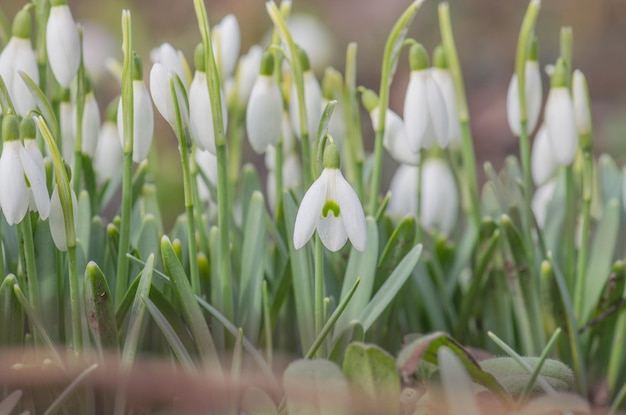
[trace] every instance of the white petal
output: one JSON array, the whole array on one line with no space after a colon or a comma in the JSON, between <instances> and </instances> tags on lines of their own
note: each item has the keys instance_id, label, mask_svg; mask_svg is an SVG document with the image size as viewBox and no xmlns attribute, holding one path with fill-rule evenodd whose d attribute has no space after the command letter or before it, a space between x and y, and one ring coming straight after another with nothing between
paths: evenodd
<instances>
[{"instance_id":1,"label":"white petal","mask_svg":"<svg viewBox=\"0 0 626 415\"><path fill-rule=\"evenodd\" d=\"M50 210L49 223L51 235L56 246L60 251L67 251L68 247L65 225L65 218L63 212L59 194L57 186L55 184L50 203ZM73 189L71 189L72 207L73 209L74 223L76 223L77 213L77 199Z\"/></svg>"},{"instance_id":2,"label":"white petal","mask_svg":"<svg viewBox=\"0 0 626 415\"><path fill-rule=\"evenodd\" d=\"M436 139L440 146L443 148L447 145L448 129L448 118L445 101L441 90L435 80L433 78L431 70L427 79L427 94L430 119L430 123Z\"/></svg>"},{"instance_id":3,"label":"white petal","mask_svg":"<svg viewBox=\"0 0 626 415\"><path fill-rule=\"evenodd\" d=\"M36 210L44 221L48 217L50 209L50 201L47 188L45 172L45 168L43 164L43 159L36 144L35 140L27 140L30 150L23 147L20 148L20 159L26 176L30 185L30 193L34 201ZM31 153L35 155L35 157L31 156Z\"/></svg>"},{"instance_id":4,"label":"white petal","mask_svg":"<svg viewBox=\"0 0 626 415\"><path fill-rule=\"evenodd\" d=\"M413 166L401 164L396 171L391 181L390 186L391 197L387 209L387 213L392 216L404 217L408 215L415 216L417 211L417 190L418 166Z\"/></svg>"},{"instance_id":5,"label":"white petal","mask_svg":"<svg viewBox=\"0 0 626 415\"><path fill-rule=\"evenodd\" d=\"M537 188L533 196L531 206L532 204L532 209L538 224L540 228L543 228L546 219L548 207L553 197L556 186L556 179L548 182Z\"/></svg>"},{"instance_id":6,"label":"white petal","mask_svg":"<svg viewBox=\"0 0 626 415\"><path fill-rule=\"evenodd\" d=\"M422 195L421 218L423 226L431 229L436 228L445 235L450 234L456 224L458 213L458 192L454 178L448 166L443 160L436 158L430 158L425 161L422 169Z\"/></svg>"},{"instance_id":7,"label":"white petal","mask_svg":"<svg viewBox=\"0 0 626 415\"><path fill-rule=\"evenodd\" d=\"M74 114L73 106L70 102L62 101L60 105L60 127L62 138L62 154L65 161L71 166L73 167L75 150L74 151L75 141L74 131L75 129L75 123L73 123L73 112Z\"/></svg>"},{"instance_id":8,"label":"white petal","mask_svg":"<svg viewBox=\"0 0 626 415\"><path fill-rule=\"evenodd\" d=\"M30 39L17 39L21 41L17 53L15 63L15 75L11 85L7 85L10 89L10 93L16 110L19 115L23 117L32 109L36 107L36 102L34 98L19 72L25 72L34 82L38 84L39 80L38 68L35 53L31 46Z\"/></svg>"},{"instance_id":9,"label":"white petal","mask_svg":"<svg viewBox=\"0 0 626 415\"><path fill-rule=\"evenodd\" d=\"M296 249L303 247L313 234L321 216L322 209L326 201L326 193L329 180L328 170L324 169L320 176L311 186L305 194L300 204L294 227L293 239L294 245Z\"/></svg>"},{"instance_id":10,"label":"white petal","mask_svg":"<svg viewBox=\"0 0 626 415\"><path fill-rule=\"evenodd\" d=\"M215 187L217 183L217 160L216 156L209 152L198 148L194 153L194 157L197 165L207 177L209 182ZM199 174L197 180L200 199L206 201L210 201L210 193L202 177Z\"/></svg>"},{"instance_id":11,"label":"white petal","mask_svg":"<svg viewBox=\"0 0 626 415\"><path fill-rule=\"evenodd\" d=\"M545 183L554 176L558 169L558 165L555 160L552 152L552 148L545 125L542 125L536 134L531 153L531 170L533 181L536 186L539 186Z\"/></svg>"},{"instance_id":12,"label":"white petal","mask_svg":"<svg viewBox=\"0 0 626 415\"><path fill-rule=\"evenodd\" d=\"M232 14L227 14L219 24L215 26L214 30L217 34L216 38L219 38L219 45L213 44L214 53L219 64L221 80L223 80L231 76L235 68L238 59L240 50L240 28L236 17Z\"/></svg>"},{"instance_id":13,"label":"white petal","mask_svg":"<svg viewBox=\"0 0 626 415\"><path fill-rule=\"evenodd\" d=\"M259 71L263 51L261 47L257 45L253 45L249 50L247 54L240 59L237 75L238 88L237 93L239 103L243 108L247 105L251 92Z\"/></svg>"},{"instance_id":14,"label":"white petal","mask_svg":"<svg viewBox=\"0 0 626 415\"><path fill-rule=\"evenodd\" d=\"M403 164L416 165L419 163L419 153L415 153L410 150L404 124L399 116L388 108L386 115L386 119L385 130L383 140L383 144L385 148L395 160ZM379 110L377 106L370 114L374 130L377 130L378 125Z\"/></svg>"},{"instance_id":15,"label":"white petal","mask_svg":"<svg viewBox=\"0 0 626 415\"><path fill-rule=\"evenodd\" d=\"M82 123L82 152L92 158L95 153L99 133L100 121L100 114L98 105L92 92L90 92L85 96L85 100ZM73 125L76 125L76 111L74 111L74 121Z\"/></svg>"},{"instance_id":16,"label":"white petal","mask_svg":"<svg viewBox=\"0 0 626 415\"><path fill-rule=\"evenodd\" d=\"M146 159L152 143L154 130L154 115L150 96L143 80L134 80L133 83L133 147L133 161L138 163ZM118 137L122 148L123 147L124 133L124 112L121 98L118 105L117 120Z\"/></svg>"},{"instance_id":17,"label":"white petal","mask_svg":"<svg viewBox=\"0 0 626 415\"><path fill-rule=\"evenodd\" d=\"M207 150L213 154L216 154L215 136L211 103L207 87L206 73L202 72L196 72L190 88L189 98L190 108L190 116L189 120L192 136L198 146L203 150ZM221 98L223 125L223 130L226 131L228 117L225 98L223 93L221 93Z\"/></svg>"},{"instance_id":18,"label":"white petal","mask_svg":"<svg viewBox=\"0 0 626 415\"><path fill-rule=\"evenodd\" d=\"M433 78L437 83L440 89L445 102L448 122L448 144L457 144L461 142L460 122L459 122L454 85L452 78L448 70L437 68L433 68L432 73Z\"/></svg>"},{"instance_id":19,"label":"white petal","mask_svg":"<svg viewBox=\"0 0 626 415\"><path fill-rule=\"evenodd\" d=\"M55 77L61 86L68 88L72 80L76 74L79 66L81 53L79 35L73 18L70 10L67 5L59 5L51 8L46 30L46 44L50 66Z\"/></svg>"},{"instance_id":20,"label":"white petal","mask_svg":"<svg viewBox=\"0 0 626 415\"><path fill-rule=\"evenodd\" d=\"M557 162L562 165L568 165L572 163L576 155L578 140L578 134L575 124L573 103L571 97L567 88L562 87L560 88L551 88L546 104L545 117L545 122L554 157Z\"/></svg>"},{"instance_id":21,"label":"white petal","mask_svg":"<svg viewBox=\"0 0 626 415\"><path fill-rule=\"evenodd\" d=\"M22 221L28 209L29 201L29 193L24 178L24 172L20 157L21 142L17 141L9 141L4 143L2 154L0 157L0 205L8 224L13 225Z\"/></svg>"},{"instance_id":22,"label":"white petal","mask_svg":"<svg viewBox=\"0 0 626 415\"><path fill-rule=\"evenodd\" d=\"M123 152L119 135L118 128L112 121L105 121L101 127L94 159L94 166L99 183L111 178L120 172L123 160Z\"/></svg>"},{"instance_id":23,"label":"white petal","mask_svg":"<svg viewBox=\"0 0 626 415\"><path fill-rule=\"evenodd\" d=\"M348 238L348 237L341 218L335 218L331 212L326 218L321 218L317 226L317 230L321 241L328 250L335 252L342 248L345 244ZM358 250L362 251L364 249L364 245L363 248Z\"/></svg>"},{"instance_id":24,"label":"white petal","mask_svg":"<svg viewBox=\"0 0 626 415\"><path fill-rule=\"evenodd\" d=\"M176 113L174 103L174 99L171 92L170 79L174 79L174 86L176 91L176 95L183 125L189 124L189 114L187 105L182 92L179 87L179 83L175 81L174 73L169 71L166 67L159 63L155 63L151 69L150 78L150 90L153 101L157 109L175 131L177 130L176 122Z\"/></svg>"},{"instance_id":25,"label":"white petal","mask_svg":"<svg viewBox=\"0 0 626 415\"><path fill-rule=\"evenodd\" d=\"M575 117L578 133L581 135L590 133L591 129L591 122L589 110L589 101L586 89L584 75L580 70L575 70L573 74L573 100L575 113Z\"/></svg>"},{"instance_id":26,"label":"white petal","mask_svg":"<svg viewBox=\"0 0 626 415\"><path fill-rule=\"evenodd\" d=\"M169 43L165 42L158 47L152 50L150 54L150 58L153 64L159 63L169 70L174 72L179 76L185 87L189 87L189 81L187 73L185 69L185 60L182 52L178 51Z\"/></svg>"},{"instance_id":27,"label":"white petal","mask_svg":"<svg viewBox=\"0 0 626 415\"><path fill-rule=\"evenodd\" d=\"M409 149L416 154L422 148L431 147L426 145L429 140L432 146L432 137L426 137L430 121L428 103L426 82L428 73L425 69L421 71L412 71L410 75L410 79L407 87L404 104L404 121Z\"/></svg>"},{"instance_id":28,"label":"white petal","mask_svg":"<svg viewBox=\"0 0 626 415\"><path fill-rule=\"evenodd\" d=\"M316 136L321 116L321 105L322 97L320 85L315 76L310 70L303 74L305 107L306 111L309 139L313 140ZM298 138L301 139L301 131L299 109L296 87L293 85L289 105L291 121L293 130Z\"/></svg>"},{"instance_id":29,"label":"white petal","mask_svg":"<svg viewBox=\"0 0 626 415\"><path fill-rule=\"evenodd\" d=\"M340 208L340 217L346 232L353 246L359 251L364 251L367 240L367 235L365 218L363 208L359 199L355 191L345 179L340 171L337 169L336 182L337 201Z\"/></svg>"},{"instance_id":30,"label":"white petal","mask_svg":"<svg viewBox=\"0 0 626 415\"><path fill-rule=\"evenodd\" d=\"M251 94L246 113L246 129L249 141L254 151L258 153L263 153L269 145L278 143L281 134L283 113L282 98L280 91L272 76L264 76L260 75L255 83Z\"/></svg>"},{"instance_id":31,"label":"white petal","mask_svg":"<svg viewBox=\"0 0 626 415\"><path fill-rule=\"evenodd\" d=\"M507 94L507 119L511 130L516 137L520 137L520 120L519 101L519 97L517 75L513 73L509 86Z\"/></svg>"}]
</instances>

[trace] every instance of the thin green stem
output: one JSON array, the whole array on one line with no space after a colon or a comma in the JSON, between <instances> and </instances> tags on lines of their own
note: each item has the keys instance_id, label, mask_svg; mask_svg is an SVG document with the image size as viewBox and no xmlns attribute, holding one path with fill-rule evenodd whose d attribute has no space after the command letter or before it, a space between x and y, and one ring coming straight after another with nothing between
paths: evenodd
<instances>
[{"instance_id":1,"label":"thin green stem","mask_svg":"<svg viewBox=\"0 0 626 415\"><path fill-rule=\"evenodd\" d=\"M314 280L314 305L315 327L315 332L316 338L321 333L323 322L324 296L324 260L323 255L324 255L322 243L320 237L316 233L315 244L315 254L314 261L315 259ZM317 357L322 358L324 354L323 348L319 348L317 352Z\"/></svg>"},{"instance_id":2,"label":"thin green stem","mask_svg":"<svg viewBox=\"0 0 626 415\"><path fill-rule=\"evenodd\" d=\"M421 219L422 205L422 183L423 167L425 155L424 149L420 149L420 159L418 167L417 178L416 201L416 230L415 239L416 243L421 242L422 236L422 223Z\"/></svg>"},{"instance_id":3,"label":"thin green stem","mask_svg":"<svg viewBox=\"0 0 626 415\"><path fill-rule=\"evenodd\" d=\"M264 279L262 287L263 314L264 330L265 343L266 351L266 360L269 366L272 367L273 355L273 348L272 327L270 306L269 302L268 293L267 281Z\"/></svg>"},{"instance_id":4,"label":"thin green stem","mask_svg":"<svg viewBox=\"0 0 626 415\"><path fill-rule=\"evenodd\" d=\"M48 0L35 0L36 40L35 44L39 78L39 85L42 91L46 92L47 84L47 61L46 38L46 29L50 6Z\"/></svg>"},{"instance_id":5,"label":"thin green stem","mask_svg":"<svg viewBox=\"0 0 626 415\"><path fill-rule=\"evenodd\" d=\"M281 217L280 213L282 209L283 191L283 157L284 159L283 150L283 143L281 139L275 147L275 171L274 169L275 177L275 217L278 221Z\"/></svg>"},{"instance_id":6,"label":"thin green stem","mask_svg":"<svg viewBox=\"0 0 626 415\"><path fill-rule=\"evenodd\" d=\"M365 159L363 145L359 110L357 100L356 76L357 62L357 44L353 42L348 45L346 53L346 60L344 92L344 117L346 125L346 136L344 148L344 152L346 163L345 168L350 179L354 185L355 190L360 200L364 200L364 188L362 173L362 166Z\"/></svg>"},{"instance_id":7,"label":"thin green stem","mask_svg":"<svg viewBox=\"0 0 626 415\"><path fill-rule=\"evenodd\" d=\"M69 276L70 302L72 329L72 343L75 355L82 353L82 329L80 301L80 293L79 288L77 266L76 247L75 245L68 248Z\"/></svg>"},{"instance_id":8,"label":"thin green stem","mask_svg":"<svg viewBox=\"0 0 626 415\"><path fill-rule=\"evenodd\" d=\"M73 180L74 192L78 195L81 189L82 163L82 158L83 124L85 104L87 91L86 84L86 76L82 54L81 52L81 60L76 79L77 80L76 99L75 141L74 144L74 161ZM82 31L79 31L80 37L80 47L82 51L83 35Z\"/></svg>"},{"instance_id":9,"label":"thin green stem","mask_svg":"<svg viewBox=\"0 0 626 415\"><path fill-rule=\"evenodd\" d=\"M189 256L190 276L192 288L196 295L201 295L201 288L198 265L198 255L196 239L196 231L192 187L192 177L190 172L189 149L186 138L181 138L185 136L185 131L180 132L184 135L181 137L180 150L183 173L183 178L184 198L187 221L188 229L188 244Z\"/></svg>"},{"instance_id":10,"label":"thin green stem","mask_svg":"<svg viewBox=\"0 0 626 415\"><path fill-rule=\"evenodd\" d=\"M574 289L575 275L574 276L575 258L575 240L576 218L576 196L573 167L571 165L565 167L566 192L565 209L565 219L563 224L562 254L562 268L569 291L572 293Z\"/></svg>"},{"instance_id":11,"label":"thin green stem","mask_svg":"<svg viewBox=\"0 0 626 415\"><path fill-rule=\"evenodd\" d=\"M19 226L23 242L23 252L28 290L29 300L35 311L38 316L41 316L41 308L39 292L39 284L36 263L36 261L31 214L28 212ZM35 339L37 343L37 336L35 332Z\"/></svg>"},{"instance_id":12,"label":"thin green stem","mask_svg":"<svg viewBox=\"0 0 626 415\"><path fill-rule=\"evenodd\" d=\"M582 215L581 238L577 261L576 272L574 300L574 313L577 318L581 318L582 309L584 297L585 281L585 277L587 266L590 229L591 225L591 205L593 189L593 156L591 152L583 151L582 172Z\"/></svg>"}]
</instances>

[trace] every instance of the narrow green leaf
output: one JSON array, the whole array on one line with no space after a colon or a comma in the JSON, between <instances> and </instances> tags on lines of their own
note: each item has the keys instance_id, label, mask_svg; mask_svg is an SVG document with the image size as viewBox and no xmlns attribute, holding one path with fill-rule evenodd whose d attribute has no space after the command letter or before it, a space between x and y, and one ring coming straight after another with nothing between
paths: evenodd
<instances>
[{"instance_id":1,"label":"narrow green leaf","mask_svg":"<svg viewBox=\"0 0 626 415\"><path fill-rule=\"evenodd\" d=\"M152 214L150 213L143 217L140 229L136 243L136 246L141 258L147 258L150 254L154 254L155 258L160 257L160 231L159 229L160 225Z\"/></svg>"},{"instance_id":2,"label":"narrow green leaf","mask_svg":"<svg viewBox=\"0 0 626 415\"><path fill-rule=\"evenodd\" d=\"M39 109L47 125L52 128L53 137L59 137L60 132L58 123L54 112L48 100L43 92L39 87L36 82L32 80L27 73L21 71L20 75L34 98Z\"/></svg>"},{"instance_id":3,"label":"narrow green leaf","mask_svg":"<svg viewBox=\"0 0 626 415\"><path fill-rule=\"evenodd\" d=\"M416 222L414 216L408 216L401 221L390 236L387 243L382 252L377 266L376 277L376 283L373 290L377 291L378 289L391 273L393 269L408 252L412 247L415 238L416 226Z\"/></svg>"},{"instance_id":4,"label":"narrow green leaf","mask_svg":"<svg viewBox=\"0 0 626 415\"><path fill-rule=\"evenodd\" d=\"M13 288L16 283L16 277L10 274L4 278L0 288L0 345L5 346L22 346L24 337L24 314L18 299L14 292Z\"/></svg>"},{"instance_id":5,"label":"narrow green leaf","mask_svg":"<svg viewBox=\"0 0 626 415\"><path fill-rule=\"evenodd\" d=\"M97 347L101 351L104 349L118 350L118 332L115 317L113 300L104 274L95 262L89 262L86 268L84 278L84 289L85 309L89 326Z\"/></svg>"},{"instance_id":6,"label":"narrow green leaf","mask_svg":"<svg viewBox=\"0 0 626 415\"><path fill-rule=\"evenodd\" d=\"M98 364L93 364L87 368L80 373L63 391L54 401L48 408L44 413L44 415L50 415L56 413L62 406L70 397L81 385L87 378L88 376L98 368Z\"/></svg>"},{"instance_id":7,"label":"narrow green leaf","mask_svg":"<svg viewBox=\"0 0 626 415\"><path fill-rule=\"evenodd\" d=\"M381 314L393 300L413 271L420 257L422 250L422 245L418 244L404 257L391 274L387 280L374 296L368 304L362 311L358 319L362 324L365 331L367 331Z\"/></svg>"},{"instance_id":8,"label":"narrow green leaf","mask_svg":"<svg viewBox=\"0 0 626 415\"><path fill-rule=\"evenodd\" d=\"M140 163L134 174L132 182L132 206L134 206L139 198L142 194L142 190L148 173L149 172L148 163Z\"/></svg>"}]
</instances>

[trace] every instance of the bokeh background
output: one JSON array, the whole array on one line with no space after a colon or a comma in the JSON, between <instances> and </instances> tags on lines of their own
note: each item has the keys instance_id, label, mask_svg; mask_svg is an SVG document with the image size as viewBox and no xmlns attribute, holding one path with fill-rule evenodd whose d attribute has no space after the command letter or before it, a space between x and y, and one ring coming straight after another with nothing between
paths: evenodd
<instances>
[{"instance_id":1,"label":"bokeh background","mask_svg":"<svg viewBox=\"0 0 626 415\"><path fill-rule=\"evenodd\" d=\"M574 33L574 67L583 70L587 77L591 95L595 129L595 153L607 152L623 163L626 149L626 2L622 0L544 0L536 28L539 44L541 65L553 63L557 55L560 26L572 26ZM518 154L518 142L509 131L506 121L506 92L513 69L517 35L528 1L450 0L452 22L465 81L470 109L471 123L479 165L488 160L498 168L507 154ZM94 63L98 97L103 109L119 92L119 85L104 68L103 60L108 56L121 57L120 10L127 8L132 12L134 45L143 58L146 73L150 70L149 51L166 40L183 51L191 64L195 45L200 41L192 0L69 0L75 19L86 27L87 59ZM358 43L358 84L377 90L379 85L381 56L387 35L396 20L410 2L405 0L293 0L292 13L313 15L327 29L331 37L327 45L327 63L343 71L346 45L353 40ZM179 159L173 132L157 115L157 148L152 157L157 158L155 174L159 182L160 198L167 222L183 210ZM226 14L233 13L237 16L242 32L242 54L265 36L270 27L264 0L207 0L210 23L215 24ZM437 20L437 0L425 0L408 34L423 43L430 52L441 41ZM401 114L405 89L408 79L408 63L404 52L392 87L390 107ZM3 0L2 8L10 19L22 5L20 0ZM363 118L363 131L366 137L366 148L371 148L373 133L368 118ZM262 167L262 159L249 153L248 160ZM547 93L548 78L544 75L544 98ZM393 163L388 163L387 178L392 172Z\"/></svg>"}]
</instances>

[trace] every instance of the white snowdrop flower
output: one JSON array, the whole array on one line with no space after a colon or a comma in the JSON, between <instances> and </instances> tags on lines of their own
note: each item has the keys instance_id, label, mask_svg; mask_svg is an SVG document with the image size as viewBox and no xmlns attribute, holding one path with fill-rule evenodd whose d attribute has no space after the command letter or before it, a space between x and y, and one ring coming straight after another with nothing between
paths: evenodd
<instances>
[{"instance_id":1,"label":"white snowdrop flower","mask_svg":"<svg viewBox=\"0 0 626 415\"><path fill-rule=\"evenodd\" d=\"M23 167L30 186L29 210L38 212L40 217L45 220L49 216L50 208L50 200L47 187L45 166L43 156L36 140L36 129L34 121L30 118L23 118L20 125L20 134L23 139L23 143L24 151L20 154Z\"/></svg>"},{"instance_id":2,"label":"white snowdrop flower","mask_svg":"<svg viewBox=\"0 0 626 415\"><path fill-rule=\"evenodd\" d=\"M159 63L169 70L176 73L186 88L188 88L190 83L190 77L187 62L182 52L176 49L169 43L165 42L158 47L153 49L150 53L150 59L153 64Z\"/></svg>"},{"instance_id":3,"label":"white snowdrop flower","mask_svg":"<svg viewBox=\"0 0 626 415\"><path fill-rule=\"evenodd\" d=\"M582 136L591 133L591 120L590 107L587 82L585 77L581 70L575 70L573 74L572 89L575 118L578 134Z\"/></svg>"},{"instance_id":4,"label":"white snowdrop flower","mask_svg":"<svg viewBox=\"0 0 626 415\"><path fill-rule=\"evenodd\" d=\"M212 46L214 55L220 71L220 76L223 81L232 75L239 57L241 39L240 29L237 18L232 14L227 14L219 24L215 25L212 31Z\"/></svg>"},{"instance_id":5,"label":"white snowdrop flower","mask_svg":"<svg viewBox=\"0 0 626 415\"><path fill-rule=\"evenodd\" d=\"M107 110L106 118L100 129L96 150L93 162L98 182L100 184L114 177L118 174L123 163L123 151L121 142L119 126L115 120L118 119L120 108L119 104L114 101L109 106Z\"/></svg>"},{"instance_id":6,"label":"white snowdrop flower","mask_svg":"<svg viewBox=\"0 0 626 415\"><path fill-rule=\"evenodd\" d=\"M350 185L343 176L339 168L340 163L339 154L334 144L329 142L324 151L324 168L318 179L311 186L304 195L297 214L294 228L293 241L296 249L302 248L317 229L320 239L327 249L334 252L343 247L348 238L356 249L362 252L365 248L367 237L365 217L362 206L357 195Z\"/></svg>"},{"instance_id":7,"label":"white snowdrop flower","mask_svg":"<svg viewBox=\"0 0 626 415\"><path fill-rule=\"evenodd\" d=\"M534 184L539 186L545 183L555 175L559 167L553 156L552 149L545 125L542 125L539 129L536 135L531 152L531 172Z\"/></svg>"},{"instance_id":8,"label":"white snowdrop flower","mask_svg":"<svg viewBox=\"0 0 626 415\"><path fill-rule=\"evenodd\" d=\"M311 15L305 14L296 14L291 15L287 21L287 25L294 41L298 45L304 50L309 57L312 67L315 72L320 73L329 65L331 64L334 54L335 45L331 33L321 20Z\"/></svg>"},{"instance_id":9,"label":"white snowdrop flower","mask_svg":"<svg viewBox=\"0 0 626 415\"><path fill-rule=\"evenodd\" d=\"M417 197L419 166L401 164L397 169L390 183L390 189L391 197L387 208L387 212L390 216L395 217L416 216L417 210Z\"/></svg>"},{"instance_id":10,"label":"white snowdrop flower","mask_svg":"<svg viewBox=\"0 0 626 415\"><path fill-rule=\"evenodd\" d=\"M195 57L196 71L189 92L189 109L190 113L189 120L192 138L200 149L208 151L215 155L216 151L215 134L214 129L212 108L207 83L208 82L206 73L204 69L204 55L202 43L196 49ZM228 120L228 115L225 97L220 89L222 113L223 130L226 131Z\"/></svg>"},{"instance_id":11,"label":"white snowdrop flower","mask_svg":"<svg viewBox=\"0 0 626 415\"><path fill-rule=\"evenodd\" d=\"M316 137L318 127L321 117L321 107L322 95L320 85L311 69L307 55L299 48L299 58L301 63L303 74L304 104L306 112L307 127L310 140ZM301 131L299 107L297 90L293 82L289 102L289 109L292 127L295 132L298 139L301 139Z\"/></svg>"},{"instance_id":12,"label":"white snowdrop flower","mask_svg":"<svg viewBox=\"0 0 626 415\"><path fill-rule=\"evenodd\" d=\"M560 165L570 165L574 160L576 154L578 143L578 133L576 127L573 102L566 81L567 76L565 64L560 58L556 65L551 80L551 86L546 103L544 119L554 158Z\"/></svg>"},{"instance_id":13,"label":"white snowdrop flower","mask_svg":"<svg viewBox=\"0 0 626 415\"><path fill-rule=\"evenodd\" d=\"M447 67L447 62L443 48L440 44L435 50L434 55L434 67L432 70L432 76L439 87L445 103L448 123L448 143L453 145L461 143L461 132L456 99L456 94L452 77Z\"/></svg>"},{"instance_id":14,"label":"white snowdrop flower","mask_svg":"<svg viewBox=\"0 0 626 415\"><path fill-rule=\"evenodd\" d=\"M181 118L183 125L189 125L189 114L187 104L179 82L176 81L175 72L168 69L162 64L156 62L152 68L150 74L150 90L153 101L159 112L175 131L177 131L177 123L176 110L170 82L173 82Z\"/></svg>"},{"instance_id":15,"label":"white snowdrop flower","mask_svg":"<svg viewBox=\"0 0 626 415\"><path fill-rule=\"evenodd\" d=\"M73 115L74 111L72 103L70 101L69 90L66 90L65 95L59 106L59 125L62 138L62 155L67 164L73 167L75 139L74 133L75 127L75 122L73 122Z\"/></svg>"},{"instance_id":16,"label":"white snowdrop flower","mask_svg":"<svg viewBox=\"0 0 626 415\"><path fill-rule=\"evenodd\" d=\"M70 84L77 72L80 64L81 54L80 40L77 28L66 0L51 0L51 7L46 29L46 46L50 67L56 79L62 87L68 88Z\"/></svg>"},{"instance_id":17,"label":"white snowdrop flower","mask_svg":"<svg viewBox=\"0 0 626 415\"><path fill-rule=\"evenodd\" d=\"M211 186L217 186L217 159L215 155L206 150L196 149L194 153L194 159L197 166L207 178ZM210 192L203 178L199 173L197 176L198 193L201 200L207 202L211 202Z\"/></svg>"},{"instance_id":18,"label":"white snowdrop flower","mask_svg":"<svg viewBox=\"0 0 626 415\"><path fill-rule=\"evenodd\" d=\"M282 168L283 190L289 189L293 189L300 185L302 181L301 174L301 168L299 159L296 153L286 154L284 158ZM276 176L275 167L273 163L271 168L268 167L266 182L267 201L272 212L275 212L276 208ZM269 146L266 156L274 152L274 146Z\"/></svg>"},{"instance_id":19,"label":"white snowdrop flower","mask_svg":"<svg viewBox=\"0 0 626 415\"><path fill-rule=\"evenodd\" d=\"M59 193L57 185L55 183L50 202L50 208L49 225L51 234L56 247L61 251L67 251L68 247L68 243L65 222L65 218L62 207ZM77 220L77 200L76 195L72 187L70 187L73 215L73 223L75 224Z\"/></svg>"},{"instance_id":20,"label":"white snowdrop flower","mask_svg":"<svg viewBox=\"0 0 626 415\"><path fill-rule=\"evenodd\" d=\"M246 112L246 129L249 141L254 151L260 154L264 152L269 145L274 145L279 142L282 127L283 107L282 95L278 86L273 76L274 60L271 53L266 52L263 57L260 73L255 82L251 93Z\"/></svg>"},{"instance_id":21,"label":"white snowdrop flower","mask_svg":"<svg viewBox=\"0 0 626 415\"><path fill-rule=\"evenodd\" d=\"M21 9L16 15L13 23L12 36L9 41L0 54L0 74L5 84L16 111L22 117L26 116L28 112L36 106L35 100L21 76L20 72L26 73L35 83L39 82L38 68L35 53L32 48L30 39L31 27L31 17L29 12Z\"/></svg>"},{"instance_id":22,"label":"white snowdrop flower","mask_svg":"<svg viewBox=\"0 0 626 415\"><path fill-rule=\"evenodd\" d=\"M448 125L446 105L441 90L432 75L429 65L427 53L421 44L414 44L411 48L409 57L411 66L411 72L404 103L404 120L409 147L415 154L422 148L430 148L436 140L442 149L448 145Z\"/></svg>"},{"instance_id":23,"label":"white snowdrop flower","mask_svg":"<svg viewBox=\"0 0 626 415\"><path fill-rule=\"evenodd\" d=\"M154 128L154 115L150 96L143 79L143 70L140 58L134 55L133 66L133 80L132 84L133 88L133 161L138 163L146 159L150 150L153 138ZM121 98L118 103L117 118L118 136L123 149L124 131L124 118L123 101Z\"/></svg>"},{"instance_id":24,"label":"white snowdrop flower","mask_svg":"<svg viewBox=\"0 0 626 415\"><path fill-rule=\"evenodd\" d=\"M238 102L241 107L245 107L247 104L259 71L263 54L263 49L257 45L253 45L249 50L247 54L241 57L236 74L237 92L237 96ZM227 93L226 96L230 96Z\"/></svg>"},{"instance_id":25,"label":"white snowdrop flower","mask_svg":"<svg viewBox=\"0 0 626 415\"><path fill-rule=\"evenodd\" d=\"M525 86L526 102L527 124L527 130L528 134L533 132L537 124L541 108L542 96L542 85L540 69L539 65L536 59L531 59L526 61L525 66ZM516 74L513 74L509 86L507 96L507 117L510 128L514 135L520 137L520 119L519 100L518 79Z\"/></svg>"},{"instance_id":26,"label":"white snowdrop flower","mask_svg":"<svg viewBox=\"0 0 626 415\"><path fill-rule=\"evenodd\" d=\"M532 209L540 229L544 227L549 205L552 200L556 186L556 179L553 179L540 186L536 189L531 202Z\"/></svg>"},{"instance_id":27,"label":"white snowdrop flower","mask_svg":"<svg viewBox=\"0 0 626 415\"><path fill-rule=\"evenodd\" d=\"M93 157L95 153L101 120L99 107L94 95L93 91L89 90L85 96L82 124L82 133L81 150L83 154ZM73 137L76 138L77 114L77 110L74 106L72 118Z\"/></svg>"}]
</instances>

